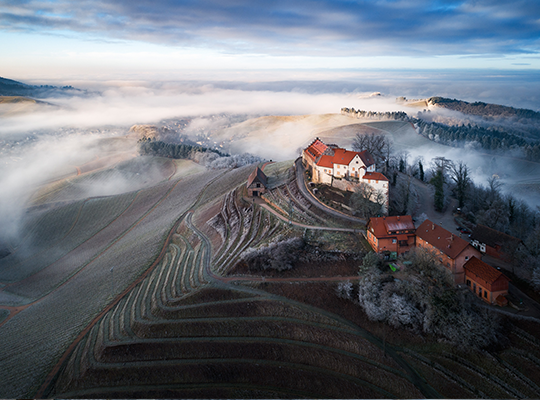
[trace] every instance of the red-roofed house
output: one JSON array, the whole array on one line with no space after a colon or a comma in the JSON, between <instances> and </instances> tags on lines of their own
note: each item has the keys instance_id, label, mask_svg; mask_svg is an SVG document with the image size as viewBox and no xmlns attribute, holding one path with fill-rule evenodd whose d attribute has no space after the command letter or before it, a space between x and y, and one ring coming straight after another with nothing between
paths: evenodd
<instances>
[{"instance_id":1,"label":"red-roofed house","mask_svg":"<svg viewBox=\"0 0 540 400\"><path fill-rule=\"evenodd\" d=\"M405 216L398 216L370 218L367 227L367 240L375 252L379 253L390 252L390 258L395 258L399 255L408 251L415 246L415 227L411 216L407 215Z\"/></svg>"},{"instance_id":2,"label":"red-roofed house","mask_svg":"<svg viewBox=\"0 0 540 400\"><path fill-rule=\"evenodd\" d=\"M429 220L425 220L416 230L416 246L433 251L437 254L440 262L450 270L453 275L455 284L465 283L463 266L471 257L475 256L481 259L481 253L465 240L457 236L440 226L435 224Z\"/></svg>"},{"instance_id":3,"label":"red-roofed house","mask_svg":"<svg viewBox=\"0 0 540 400\"><path fill-rule=\"evenodd\" d=\"M317 137L302 153L303 164L311 174L312 178L312 182L333 185L335 179L343 179L354 183L365 182L384 195L385 213L388 206L388 197L389 183L387 178L382 174L375 171L375 162L372 155L367 150L360 152L351 151L332 145L326 145Z\"/></svg>"},{"instance_id":4,"label":"red-roofed house","mask_svg":"<svg viewBox=\"0 0 540 400\"><path fill-rule=\"evenodd\" d=\"M508 294L509 279L500 271L487 264L474 256L464 264L466 285L478 296L483 300L491 304L496 303L503 306L506 302L505 296Z\"/></svg>"}]
</instances>

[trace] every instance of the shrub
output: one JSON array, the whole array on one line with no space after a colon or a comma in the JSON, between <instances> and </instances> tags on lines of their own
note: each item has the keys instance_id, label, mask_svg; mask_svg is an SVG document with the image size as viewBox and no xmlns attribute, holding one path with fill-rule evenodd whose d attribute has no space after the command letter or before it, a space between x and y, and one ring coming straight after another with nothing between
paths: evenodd
<instances>
[{"instance_id":1,"label":"shrub","mask_svg":"<svg viewBox=\"0 0 540 400\"><path fill-rule=\"evenodd\" d=\"M497 343L501 337L500 319L489 310L477 306L471 292L454 289L451 275L443 266L439 264L433 254L416 248L411 254L412 265L400 274L400 279L394 279L392 275L384 274L377 268L371 268L360 281L358 301L370 320L385 322L397 328L405 328L437 336L457 347L466 348L484 348ZM370 258L369 254L365 258Z\"/></svg>"},{"instance_id":2,"label":"shrub","mask_svg":"<svg viewBox=\"0 0 540 400\"><path fill-rule=\"evenodd\" d=\"M258 270L275 269L279 271L292 269L295 262L299 260L299 251L304 248L305 244L304 239L296 237L285 240L271 243L266 246L263 246L259 248L252 248L248 249L242 254L241 258L248 266L251 270Z\"/></svg>"}]
</instances>

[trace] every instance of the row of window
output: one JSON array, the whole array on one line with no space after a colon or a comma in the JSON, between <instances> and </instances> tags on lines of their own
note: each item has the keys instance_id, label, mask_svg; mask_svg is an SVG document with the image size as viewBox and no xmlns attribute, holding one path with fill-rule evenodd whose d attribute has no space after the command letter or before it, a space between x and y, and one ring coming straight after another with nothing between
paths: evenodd
<instances>
[{"instance_id":1,"label":"row of window","mask_svg":"<svg viewBox=\"0 0 540 400\"><path fill-rule=\"evenodd\" d=\"M481 297L483 292L483 297L487 299L487 295L488 291L484 289L483 291L482 287L478 286L478 296ZM472 290L476 295L477 291L477 287L476 283L473 282L472 285ZM471 287L471 282L468 278L466 281L466 285L469 287Z\"/></svg>"}]
</instances>

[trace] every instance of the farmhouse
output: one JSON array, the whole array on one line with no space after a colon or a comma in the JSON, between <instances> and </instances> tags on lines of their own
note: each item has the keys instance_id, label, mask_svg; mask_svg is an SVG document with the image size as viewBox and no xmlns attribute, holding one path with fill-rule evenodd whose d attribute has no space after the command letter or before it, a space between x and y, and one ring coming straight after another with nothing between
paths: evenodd
<instances>
[{"instance_id":1,"label":"farmhouse","mask_svg":"<svg viewBox=\"0 0 540 400\"><path fill-rule=\"evenodd\" d=\"M481 258L481 253L465 240L457 236L440 226L435 224L429 220L425 220L416 230L416 244L418 247L430 250L437 254L440 262L450 270L453 275L455 284L460 284L465 283L465 275L463 267L466 262L473 256Z\"/></svg>"},{"instance_id":2,"label":"farmhouse","mask_svg":"<svg viewBox=\"0 0 540 400\"><path fill-rule=\"evenodd\" d=\"M521 246L524 246L522 240L493 229L483 225L478 224L473 230L471 236L471 244L483 253L489 256L507 261L511 261L517 249Z\"/></svg>"},{"instance_id":3,"label":"farmhouse","mask_svg":"<svg viewBox=\"0 0 540 400\"><path fill-rule=\"evenodd\" d=\"M333 186L343 190L353 191L362 182L373 188L372 202L378 197L382 195L383 211L387 213L388 207L388 201L389 181L383 174L375 171L375 162L372 155L366 150L359 152L351 151L341 148L336 145L326 145L317 137L307 148L303 150L302 159L304 165L311 175L312 182L324 184Z\"/></svg>"},{"instance_id":4,"label":"farmhouse","mask_svg":"<svg viewBox=\"0 0 540 400\"><path fill-rule=\"evenodd\" d=\"M367 240L375 252L379 253L390 252L390 258L394 259L398 256L408 251L415 246L415 228L411 215L402 216L382 217L370 218L367 225Z\"/></svg>"},{"instance_id":5,"label":"farmhouse","mask_svg":"<svg viewBox=\"0 0 540 400\"><path fill-rule=\"evenodd\" d=\"M471 291L487 303L494 304L495 302L501 306L506 304L508 300L504 297L508 294L509 279L500 271L487 264L474 256L473 256L464 265L466 285L470 288Z\"/></svg>"},{"instance_id":6,"label":"farmhouse","mask_svg":"<svg viewBox=\"0 0 540 400\"><path fill-rule=\"evenodd\" d=\"M252 172L248 178L246 186L248 192L248 196L257 197L267 192L267 177L262 170L257 166L256 169Z\"/></svg>"}]
</instances>

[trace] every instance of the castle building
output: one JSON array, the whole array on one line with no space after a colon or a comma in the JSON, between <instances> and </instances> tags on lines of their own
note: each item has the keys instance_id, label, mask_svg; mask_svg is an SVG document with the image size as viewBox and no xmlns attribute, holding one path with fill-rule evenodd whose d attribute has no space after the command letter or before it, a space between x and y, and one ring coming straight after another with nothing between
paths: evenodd
<instances>
[{"instance_id":1,"label":"castle building","mask_svg":"<svg viewBox=\"0 0 540 400\"><path fill-rule=\"evenodd\" d=\"M374 189L373 200L377 197L377 194L382 195L384 212L387 212L388 208L389 181L383 174L375 171L375 162L372 155L366 150L360 152L350 151L339 147L335 145L327 145L317 137L307 148L303 150L302 157L303 164L311 175L312 182L324 184L336 187L343 190L354 191L355 186L362 182L368 185Z\"/></svg>"}]
</instances>

